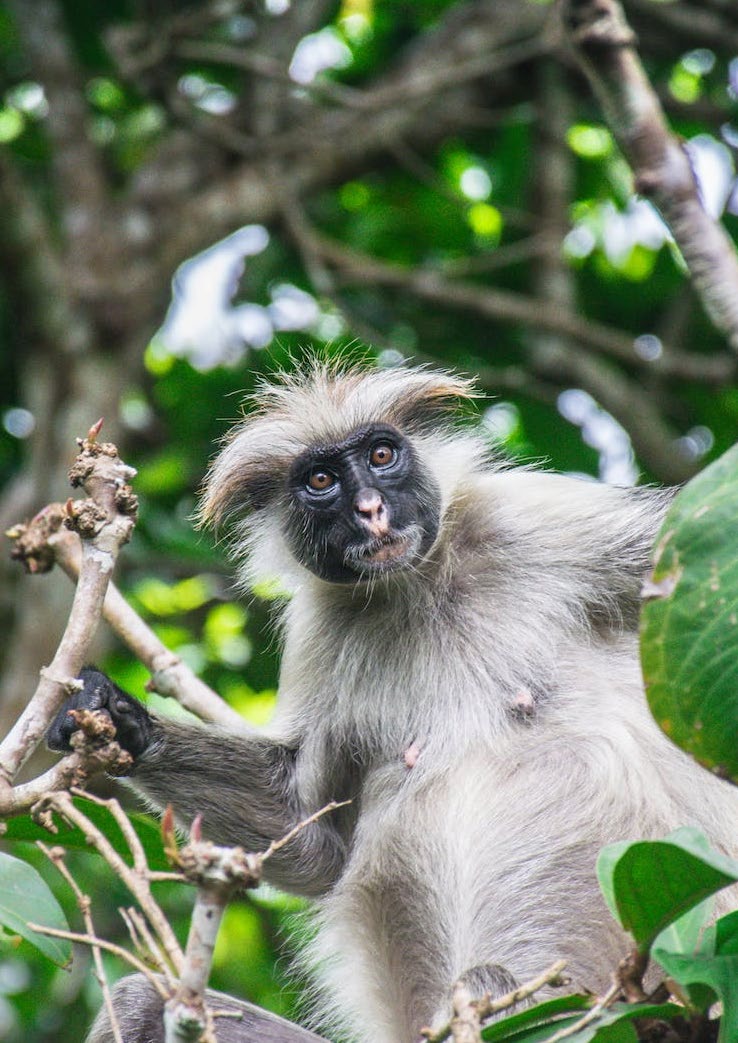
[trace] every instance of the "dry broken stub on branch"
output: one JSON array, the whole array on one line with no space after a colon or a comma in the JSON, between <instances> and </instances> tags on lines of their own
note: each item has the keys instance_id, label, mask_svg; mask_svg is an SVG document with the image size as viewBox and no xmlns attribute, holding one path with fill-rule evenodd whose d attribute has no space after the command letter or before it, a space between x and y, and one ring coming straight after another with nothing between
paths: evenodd
<instances>
[{"instance_id":1,"label":"dry broken stub on branch","mask_svg":"<svg viewBox=\"0 0 738 1043\"><path fill-rule=\"evenodd\" d=\"M66 507L58 502L45 507L28 522L17 524L6 532L6 536L13 541L10 556L12 560L19 561L27 572L35 574L48 572L53 568L55 561L55 552L49 541L62 528L66 515Z\"/></svg>"}]
</instances>

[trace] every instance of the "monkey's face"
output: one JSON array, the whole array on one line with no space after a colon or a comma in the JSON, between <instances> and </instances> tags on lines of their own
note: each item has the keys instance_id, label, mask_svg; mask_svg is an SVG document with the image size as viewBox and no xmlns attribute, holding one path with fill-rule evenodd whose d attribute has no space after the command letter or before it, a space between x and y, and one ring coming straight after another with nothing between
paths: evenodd
<instances>
[{"instance_id":1,"label":"monkey's face","mask_svg":"<svg viewBox=\"0 0 738 1043\"><path fill-rule=\"evenodd\" d=\"M440 491L433 477L422 467L410 443L393 426L371 425L355 430L339 442L312 447L295 460L288 483L292 501L286 533L296 559L321 578L333 582L352 582L416 565L428 553L439 531Z\"/></svg>"}]
</instances>

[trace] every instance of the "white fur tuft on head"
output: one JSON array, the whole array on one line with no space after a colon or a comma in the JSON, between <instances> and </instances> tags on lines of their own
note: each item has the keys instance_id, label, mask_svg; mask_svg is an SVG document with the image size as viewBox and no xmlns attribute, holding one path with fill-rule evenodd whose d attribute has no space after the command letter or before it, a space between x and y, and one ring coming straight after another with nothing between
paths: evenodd
<instances>
[{"instance_id":1,"label":"white fur tuft on head","mask_svg":"<svg viewBox=\"0 0 738 1043\"><path fill-rule=\"evenodd\" d=\"M443 371L402 366L389 369L370 368L365 364L333 364L315 360L295 372L284 372L261 384L251 399L253 407L244 421L233 429L206 477L200 516L202 523L219 525L230 512L244 508L257 510L275 502L282 494L285 476L295 457L309 447L336 442L360 426L378 422L391 424L407 435L421 435L441 426L458 410L459 403L477 397L472 380Z\"/></svg>"}]
</instances>

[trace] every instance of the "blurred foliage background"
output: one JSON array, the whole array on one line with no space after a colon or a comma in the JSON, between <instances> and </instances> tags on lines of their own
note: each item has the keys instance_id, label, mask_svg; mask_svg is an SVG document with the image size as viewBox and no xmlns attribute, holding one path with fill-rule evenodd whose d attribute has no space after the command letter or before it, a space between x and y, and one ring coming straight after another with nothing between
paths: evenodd
<instances>
[{"instance_id":1,"label":"blurred foliage background","mask_svg":"<svg viewBox=\"0 0 738 1043\"><path fill-rule=\"evenodd\" d=\"M734 442L738 410L735 361L703 315L669 235L649 204L633 196L630 172L562 39L555 4L530 0L110 0L3 0L0 9L0 516L3 529L68 493L65 480L75 441L99 417L137 473L142 516L117 578L134 604L165 641L250 720L263 724L273 708L279 653L269 627L271 591L238 602L222 549L192 526L197 488L213 449L258 378L312 350L333 354L364 344L382 366L410 358L476 373L485 396L479 408L491 442L514 458L612 482L682 481ZM675 129L685 139L707 205L735 238L738 228L734 157L738 142L738 9L728 0L625 0L647 70ZM100 999L83 951L69 974L8 938L0 952L0 1038L30 1043L78 1041ZM288 983L285 923L301 916L300 903L265 888L229 909L216 958L214 985L294 1017L300 983ZM25 577L3 560L0 608L3 630L0 730L4 733L18 714L62 632L72 592L64 576ZM82 888L96 896L96 926L108 938L123 938L120 885L92 854L73 857ZM96 657L123 687L141 693L145 670L101 632ZM38 864L76 923L71 898L31 846L15 841L11 849ZM190 895L173 886L166 905L181 936L187 929Z\"/></svg>"}]
</instances>

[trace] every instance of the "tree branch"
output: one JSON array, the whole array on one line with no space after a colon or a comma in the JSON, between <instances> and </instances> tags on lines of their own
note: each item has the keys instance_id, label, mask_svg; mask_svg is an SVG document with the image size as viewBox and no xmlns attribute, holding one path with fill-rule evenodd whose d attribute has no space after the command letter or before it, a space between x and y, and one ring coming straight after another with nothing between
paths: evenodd
<instances>
[{"instance_id":1,"label":"tree branch","mask_svg":"<svg viewBox=\"0 0 738 1043\"><path fill-rule=\"evenodd\" d=\"M173 815L170 807L167 811L162 826L172 860L181 871L186 879L197 886L196 899L178 986L164 1007L165 1043L193 1043L201 1038L204 1043L215 1043L212 1020L213 1014L206 1002L206 992L215 944L225 908L235 891L257 887L260 881L264 862L320 817L348 803L332 801L317 812L303 820L281 838L273 841L263 853L249 853L240 847L224 847L202 839L199 815L193 823L188 845L176 850Z\"/></svg>"},{"instance_id":2,"label":"tree branch","mask_svg":"<svg viewBox=\"0 0 738 1043\"><path fill-rule=\"evenodd\" d=\"M476 1017L480 1022L494 1014L507 1010L521 1001L528 998L548 985L554 986L563 984L562 975L566 965L564 960L558 960L542 973L529 981L498 997L492 998L488 995L476 1000L471 1001L475 1008ZM453 1030L452 1021L435 1031L428 1029L423 1029L421 1034L428 1043L442 1043L451 1036Z\"/></svg>"},{"instance_id":3,"label":"tree branch","mask_svg":"<svg viewBox=\"0 0 738 1043\"><path fill-rule=\"evenodd\" d=\"M108 269L113 252L108 249L107 234L110 202L104 169L98 152L89 138L87 127L89 117L81 75L71 50L59 7L55 0L37 0L32 5L20 0L11 0L13 16L23 37L34 77L44 85L50 105L46 125L52 147L51 157L67 246L68 263L71 267L66 276L75 293L84 296L90 291L86 284L91 277L96 282L99 271Z\"/></svg>"},{"instance_id":4,"label":"tree branch","mask_svg":"<svg viewBox=\"0 0 738 1043\"><path fill-rule=\"evenodd\" d=\"M666 378L697 381L707 384L720 386L731 383L736 373L736 362L727 355L708 356L677 352L665 347L661 357L648 363L637 355L634 346L634 337L561 309L555 304L512 292L466 282L445 280L440 271L425 269L407 269L381 261L314 233L317 247L325 258L340 268L344 279L355 282L370 282L409 289L418 296L451 307L468 308L486 317L501 321L515 322L568 337L586 347L593 348L625 364Z\"/></svg>"},{"instance_id":5,"label":"tree branch","mask_svg":"<svg viewBox=\"0 0 738 1043\"><path fill-rule=\"evenodd\" d=\"M214 691L199 678L184 661L164 645L154 632L130 605L111 580L108 586L103 605L103 616L117 635L147 668L152 676L149 688L162 695L174 698L186 709L202 719L241 730L248 730L248 723ZM80 570L80 544L75 534L59 526L35 552L45 562L44 554L49 555L73 581L77 580Z\"/></svg>"},{"instance_id":6,"label":"tree branch","mask_svg":"<svg viewBox=\"0 0 738 1043\"><path fill-rule=\"evenodd\" d=\"M727 338L734 351L738 353L738 255L726 231L705 212L686 148L669 129L657 96L651 86L637 54L634 35L617 0L567 0L562 9L568 36L617 140L633 170L636 191L653 201L671 230L681 251L706 312L714 324Z\"/></svg>"},{"instance_id":7,"label":"tree branch","mask_svg":"<svg viewBox=\"0 0 738 1043\"><path fill-rule=\"evenodd\" d=\"M15 776L42 738L49 723L76 683L75 679L85 662L89 645L98 623L107 586L120 548L130 537L138 503L126 481L136 473L121 461L114 446L96 441L100 427L100 423L91 429L86 439L78 441L80 452L70 473L72 486L82 485L89 498L83 501L69 502L66 509L67 523L82 536L82 565L69 620L51 665L42 671L37 689L24 711L0 746L0 783L5 791L2 795L6 800ZM13 534L16 538L23 532L20 526ZM6 809L0 798L0 813Z\"/></svg>"},{"instance_id":8,"label":"tree branch","mask_svg":"<svg viewBox=\"0 0 738 1043\"><path fill-rule=\"evenodd\" d=\"M265 159L240 165L233 173L189 199L164 248L163 266L169 270L202 244L202 228L207 228L211 239L247 221L269 221L277 211L270 184L269 158L288 156L294 190L300 192L347 178L371 157L385 152L394 140L437 141L450 126L458 133L474 95L472 88L476 81L496 76L496 90L512 89L504 74L549 49L552 44L542 36L547 13L535 4L522 6L513 0L478 0L451 8L434 29L423 34L371 88L364 91L360 108L342 109L314 106L301 110L299 124L293 117L291 129L283 130L277 114L272 114L275 132L260 142Z\"/></svg>"}]
</instances>

